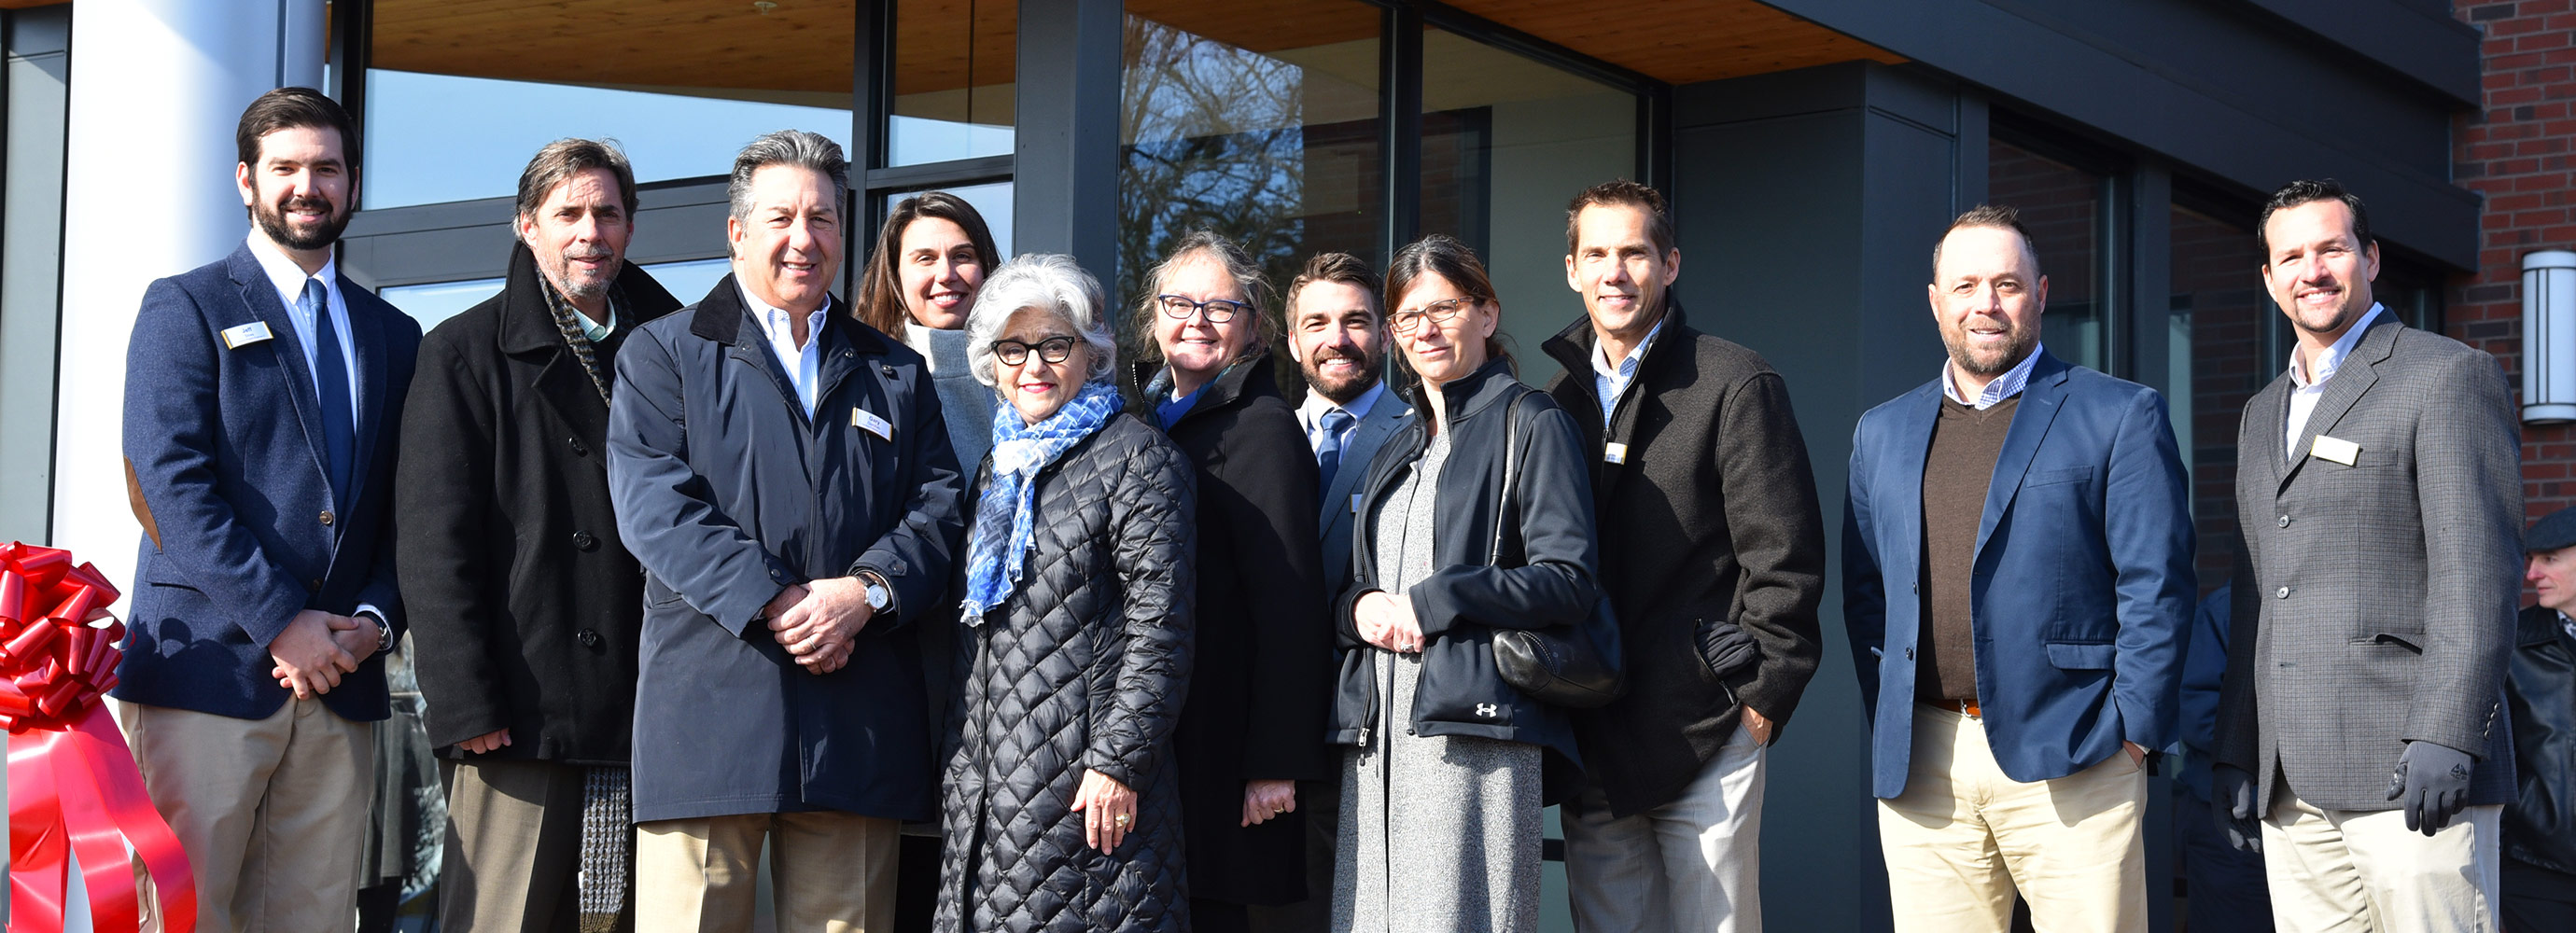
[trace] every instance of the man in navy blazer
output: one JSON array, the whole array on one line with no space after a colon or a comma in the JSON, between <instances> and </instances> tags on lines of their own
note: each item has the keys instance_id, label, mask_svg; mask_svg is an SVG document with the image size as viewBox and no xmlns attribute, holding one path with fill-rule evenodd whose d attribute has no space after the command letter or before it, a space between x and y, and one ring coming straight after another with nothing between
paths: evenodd
<instances>
[{"instance_id":1,"label":"man in navy blazer","mask_svg":"<svg viewBox=\"0 0 2576 933\"><path fill-rule=\"evenodd\" d=\"M2152 389L2059 361L2039 345L2047 284L2028 233L2010 207L1981 207L1958 217L1935 250L1929 298L1950 356L1940 377L1865 414L1855 431L1844 532L1845 613L1865 701L1873 711L1873 784L1898 931L2006 931L2017 892L2042 930L2145 930L2147 916L2140 817L2145 807L2145 753L2175 738L2182 639L2196 598L2185 478L2162 397Z\"/></svg>"},{"instance_id":2,"label":"man in navy blazer","mask_svg":"<svg viewBox=\"0 0 2576 933\"><path fill-rule=\"evenodd\" d=\"M374 779L373 724L389 715L381 655L402 631L387 514L400 414L421 333L414 321L338 273L332 250L354 207L346 113L328 97L307 88L282 88L254 100L238 123L236 183L255 223L245 244L223 260L151 284L130 340L122 435L133 507L145 531L116 698L148 791L189 855L198 885L200 931L317 930L350 925Z\"/></svg>"}]
</instances>

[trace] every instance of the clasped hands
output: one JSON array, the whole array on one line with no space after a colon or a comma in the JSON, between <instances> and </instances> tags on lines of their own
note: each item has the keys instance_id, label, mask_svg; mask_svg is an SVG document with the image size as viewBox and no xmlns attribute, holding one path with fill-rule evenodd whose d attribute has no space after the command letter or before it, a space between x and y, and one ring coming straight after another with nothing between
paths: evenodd
<instances>
[{"instance_id":1,"label":"clasped hands","mask_svg":"<svg viewBox=\"0 0 2576 933\"><path fill-rule=\"evenodd\" d=\"M1365 643L1388 651L1400 653L1419 653L1424 649L1425 638L1409 600L1398 597L1381 590L1369 592L1358 599L1353 608L1355 626L1359 636Z\"/></svg>"},{"instance_id":2,"label":"clasped hands","mask_svg":"<svg viewBox=\"0 0 2576 933\"><path fill-rule=\"evenodd\" d=\"M855 576L816 580L784 588L765 606L762 615L775 640L809 673L820 675L835 672L847 663L857 636L871 620L874 613L865 596L866 582Z\"/></svg>"},{"instance_id":3,"label":"clasped hands","mask_svg":"<svg viewBox=\"0 0 2576 933\"><path fill-rule=\"evenodd\" d=\"M268 646L274 665L271 674L281 687L292 690L297 699L310 699L339 686L343 675L354 671L380 648L382 637L373 621L308 609L297 612L288 625Z\"/></svg>"}]
</instances>

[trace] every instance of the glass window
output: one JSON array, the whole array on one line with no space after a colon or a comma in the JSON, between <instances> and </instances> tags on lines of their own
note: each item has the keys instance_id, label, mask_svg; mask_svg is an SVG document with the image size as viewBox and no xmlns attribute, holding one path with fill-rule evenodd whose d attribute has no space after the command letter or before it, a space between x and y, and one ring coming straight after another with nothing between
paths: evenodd
<instances>
[{"instance_id":1,"label":"glass window","mask_svg":"<svg viewBox=\"0 0 2576 933\"><path fill-rule=\"evenodd\" d=\"M704 298L724 276L731 271L729 258L715 258L646 264L640 266L684 306L695 303Z\"/></svg>"},{"instance_id":2,"label":"glass window","mask_svg":"<svg viewBox=\"0 0 2576 933\"><path fill-rule=\"evenodd\" d=\"M2246 401L2280 372L2283 360L2270 351L2277 344L2265 336L2283 320L2262 287L2261 252L2249 226L2178 205L2170 213L2170 342L2168 348L2168 401L2175 423L2176 439L2189 468L2198 545L2195 563L2204 594L2228 581L2237 534L2234 490L2237 432Z\"/></svg>"},{"instance_id":3,"label":"glass window","mask_svg":"<svg viewBox=\"0 0 2576 933\"><path fill-rule=\"evenodd\" d=\"M1001 181L981 184L947 186L939 189L962 198L981 215L994 238L997 251L1006 260L1013 256L1013 181ZM900 191L882 196L877 204L875 218L868 229L868 241L871 245L877 229L896 203L930 189Z\"/></svg>"},{"instance_id":4,"label":"glass window","mask_svg":"<svg viewBox=\"0 0 2576 933\"><path fill-rule=\"evenodd\" d=\"M1988 165L1989 203L2016 207L2036 246L2049 289L2041 336L2051 353L2069 362L2100 370L2106 369L2107 318L2099 281L2098 231L2107 184L2103 176L2061 163L2003 141L1991 142Z\"/></svg>"},{"instance_id":5,"label":"glass window","mask_svg":"<svg viewBox=\"0 0 2576 933\"><path fill-rule=\"evenodd\" d=\"M1452 234L1476 249L1485 262L1504 308L1503 329L1517 342L1522 378L1543 385L1560 367L1537 347L1583 311L1565 281L1564 205L1576 192L1600 182L1637 176L1635 95L1449 32L1425 28L1420 232Z\"/></svg>"},{"instance_id":6,"label":"glass window","mask_svg":"<svg viewBox=\"0 0 2576 933\"><path fill-rule=\"evenodd\" d=\"M1015 79L1018 0L897 0L894 16L893 90L887 142L887 166L900 166L1012 153L1015 143Z\"/></svg>"},{"instance_id":7,"label":"glass window","mask_svg":"<svg viewBox=\"0 0 2576 933\"><path fill-rule=\"evenodd\" d=\"M782 128L807 129L848 145L856 18L846 5L743 4L678 16L664 7L605 0L566 0L530 7L378 0L368 81L360 206L372 208L509 196L528 158L546 142L569 136L615 138L626 151L640 181L723 175L740 147L758 134ZM687 56L651 52L686 47Z\"/></svg>"},{"instance_id":8,"label":"glass window","mask_svg":"<svg viewBox=\"0 0 2576 933\"><path fill-rule=\"evenodd\" d=\"M425 331L490 298L500 291L506 280L500 278L477 279L388 287L377 290L378 296L415 319Z\"/></svg>"},{"instance_id":9,"label":"glass window","mask_svg":"<svg viewBox=\"0 0 2576 933\"><path fill-rule=\"evenodd\" d=\"M1383 229L1378 121L1378 10L1353 0L1295 0L1260 7L1153 0L1132 0L1127 5L1121 129L1119 267L1110 286L1112 301L1123 305L1142 290L1142 277L1176 238L1197 227L1208 227L1239 241L1282 287L1311 254L1335 249L1375 258Z\"/></svg>"}]
</instances>

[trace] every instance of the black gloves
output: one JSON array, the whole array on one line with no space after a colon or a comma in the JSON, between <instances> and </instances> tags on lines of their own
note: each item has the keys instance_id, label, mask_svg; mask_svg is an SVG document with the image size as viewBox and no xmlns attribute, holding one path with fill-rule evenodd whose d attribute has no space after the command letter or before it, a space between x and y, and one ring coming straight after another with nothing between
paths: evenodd
<instances>
[{"instance_id":1,"label":"black gloves","mask_svg":"<svg viewBox=\"0 0 2576 933\"><path fill-rule=\"evenodd\" d=\"M1733 622L1723 619L1709 619L1700 621L1696 634L1697 645L1702 659L1716 677L1723 679L1753 665L1759 658L1758 646L1754 639Z\"/></svg>"},{"instance_id":2,"label":"black gloves","mask_svg":"<svg viewBox=\"0 0 2576 933\"><path fill-rule=\"evenodd\" d=\"M2430 741L2408 741L2392 773L2387 799L2402 802L2407 827L2432 837L2464 808L2473 770L2472 757L2468 754Z\"/></svg>"},{"instance_id":3,"label":"black gloves","mask_svg":"<svg viewBox=\"0 0 2576 933\"><path fill-rule=\"evenodd\" d=\"M2212 769L2212 811L2222 835L2230 846L2240 851L2257 852L2261 851L2261 837L2256 797L2257 782L2253 774L2242 769L2223 764L2213 764Z\"/></svg>"}]
</instances>

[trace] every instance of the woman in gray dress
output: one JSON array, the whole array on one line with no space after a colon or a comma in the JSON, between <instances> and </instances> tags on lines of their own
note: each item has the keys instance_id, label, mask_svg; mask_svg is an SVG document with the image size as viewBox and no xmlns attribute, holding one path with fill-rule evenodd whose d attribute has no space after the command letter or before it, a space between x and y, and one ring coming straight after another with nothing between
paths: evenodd
<instances>
[{"instance_id":1,"label":"woman in gray dress","mask_svg":"<svg viewBox=\"0 0 2576 933\"><path fill-rule=\"evenodd\" d=\"M1398 251L1386 275L1390 327L1416 388L1417 417L1384 446L1368 470L1354 542L1355 581L1336 607L1343 656L1331 734L1346 749L1333 922L1337 931L1528 931L1536 929L1541 843L1541 773L1547 754L1575 755L1566 712L1529 700L1500 678L1491 647L1496 629L1572 626L1582 622L1596 599L1594 533L1587 475L1575 425L1547 396L1517 381L1508 352L1495 340L1500 305L1474 252L1450 237L1434 235Z\"/></svg>"}]
</instances>

